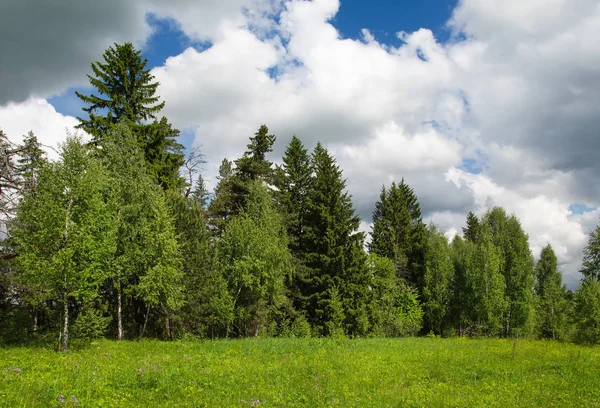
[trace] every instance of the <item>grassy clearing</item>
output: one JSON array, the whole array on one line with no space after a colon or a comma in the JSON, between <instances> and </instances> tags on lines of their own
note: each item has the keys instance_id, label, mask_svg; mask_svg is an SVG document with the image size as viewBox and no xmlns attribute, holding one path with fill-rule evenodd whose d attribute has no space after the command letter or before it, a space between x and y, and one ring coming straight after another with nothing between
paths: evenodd
<instances>
[{"instance_id":1,"label":"grassy clearing","mask_svg":"<svg viewBox=\"0 0 600 408\"><path fill-rule=\"evenodd\" d=\"M0 348L0 406L15 407L38 406L83 406L87 407L144 406L242 407L247 406L306 407L487 406L600 406L600 349L553 342L496 340L438 339L419 338L350 340L320 339L259 339L207 342L128 342L98 341L65 355L41 348Z\"/></svg>"}]
</instances>

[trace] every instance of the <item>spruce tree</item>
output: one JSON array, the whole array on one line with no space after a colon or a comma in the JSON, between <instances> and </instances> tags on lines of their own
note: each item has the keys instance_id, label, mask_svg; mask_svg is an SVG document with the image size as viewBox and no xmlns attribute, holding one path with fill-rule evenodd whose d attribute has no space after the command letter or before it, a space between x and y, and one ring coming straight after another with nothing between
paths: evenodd
<instances>
[{"instance_id":1,"label":"spruce tree","mask_svg":"<svg viewBox=\"0 0 600 408\"><path fill-rule=\"evenodd\" d=\"M305 309L313 326L323 333L328 333L331 326L331 317L328 311L337 302L333 295L339 293L343 301L346 329L350 332L358 334L365 330L366 308L369 302L368 275L365 265L365 254L362 248L364 236L357 231L360 221L353 208L350 195L345 191L346 183L338 166L333 158L319 142L312 153L312 164L314 176L307 203L307 212L305 225L304 258L309 271L307 278L302 284L302 293L305 299Z\"/></svg>"},{"instance_id":2,"label":"spruce tree","mask_svg":"<svg viewBox=\"0 0 600 408\"><path fill-rule=\"evenodd\" d=\"M233 215L238 212L234 210L233 193L232 189L233 183L233 163L227 159L223 159L219 168L219 174L217 177L217 185L214 192L214 199L209 203L208 211L211 225L216 235L220 235L223 231Z\"/></svg>"},{"instance_id":3,"label":"spruce tree","mask_svg":"<svg viewBox=\"0 0 600 408\"><path fill-rule=\"evenodd\" d=\"M471 211L467 214L466 227L462 228L464 239L474 243L478 242L479 233L480 225L478 217Z\"/></svg>"},{"instance_id":4,"label":"spruce tree","mask_svg":"<svg viewBox=\"0 0 600 408\"><path fill-rule=\"evenodd\" d=\"M562 283L562 276L557 267L557 258L552 248L549 244L542 249L540 260L536 266L536 273L537 277L535 287L536 301L536 324L537 332L540 337L556 339L562 339L566 334L567 312L566 288Z\"/></svg>"},{"instance_id":5,"label":"spruce tree","mask_svg":"<svg viewBox=\"0 0 600 408\"><path fill-rule=\"evenodd\" d=\"M135 135L148 163L147 168L157 182L165 189L182 187L183 182L178 170L183 164L183 148L177 141L180 132L171 126L164 117L157 121L157 115L164 107L165 103L160 101L156 93L159 82L153 82L154 78L146 67L147 59L143 58L140 51L135 49L130 42L122 45L115 44L107 49L103 55L104 62L95 62L91 64L93 75L87 75L90 82L98 94L85 95L76 91L76 95L88 106L81 109L88 114L88 118L78 118L81 123L77 126L92 135L92 144L101 147L109 130L118 123L126 123Z\"/></svg>"},{"instance_id":6,"label":"spruce tree","mask_svg":"<svg viewBox=\"0 0 600 408\"><path fill-rule=\"evenodd\" d=\"M422 294L425 265L425 258L424 258L427 233L425 225L422 221L420 206L412 188L402 179L399 185L393 182L389 189L382 187L379 200L376 204L373 216L372 240L369 246L369 251L380 256L384 256L394 260L398 275L402 277Z\"/></svg>"},{"instance_id":7,"label":"spruce tree","mask_svg":"<svg viewBox=\"0 0 600 408\"><path fill-rule=\"evenodd\" d=\"M584 279L594 278L598 280L600 279L600 225L598 225L595 230L590 232L588 243L583 252L583 262L580 271L584 276Z\"/></svg>"}]
</instances>

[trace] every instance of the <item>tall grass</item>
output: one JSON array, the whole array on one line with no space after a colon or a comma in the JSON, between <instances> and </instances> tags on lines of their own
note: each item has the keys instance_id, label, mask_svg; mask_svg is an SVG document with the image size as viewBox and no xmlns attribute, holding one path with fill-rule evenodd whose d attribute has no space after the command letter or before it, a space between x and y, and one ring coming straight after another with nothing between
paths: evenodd
<instances>
[{"instance_id":1,"label":"tall grass","mask_svg":"<svg viewBox=\"0 0 600 408\"><path fill-rule=\"evenodd\" d=\"M553 342L531 341L407 338L354 340L336 339L255 339L224 341L170 342L149 341L135 342L96 341L65 355L41 348L0 348L0 406L13 407L43 406L122 407L134 406L157 407L242 407L246 406L299 407L341 407L532 406L600 406L600 349Z\"/></svg>"}]
</instances>

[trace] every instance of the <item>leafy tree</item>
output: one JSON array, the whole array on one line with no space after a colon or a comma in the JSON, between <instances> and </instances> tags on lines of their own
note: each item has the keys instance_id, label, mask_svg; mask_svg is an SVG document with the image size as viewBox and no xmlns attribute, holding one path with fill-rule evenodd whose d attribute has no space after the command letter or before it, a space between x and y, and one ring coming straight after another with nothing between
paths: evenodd
<instances>
[{"instance_id":1,"label":"leafy tree","mask_svg":"<svg viewBox=\"0 0 600 408\"><path fill-rule=\"evenodd\" d=\"M462 228L464 239L474 243L478 242L479 237L480 223L478 217L471 211L467 214L466 227Z\"/></svg>"},{"instance_id":2,"label":"leafy tree","mask_svg":"<svg viewBox=\"0 0 600 408\"><path fill-rule=\"evenodd\" d=\"M48 299L57 299L62 306L62 350L67 352L68 346L71 306L74 302L83 304L91 302L98 296L100 286L107 277L107 262L114 250L115 226L113 215L105 199L109 186L109 180L100 162L96 160L78 138L70 136L61 148L61 162L43 165L39 170L38 187L32 192L27 193L18 209L18 221L13 225L12 234L20 254L18 258L22 282L41 289Z\"/></svg>"},{"instance_id":3,"label":"leafy tree","mask_svg":"<svg viewBox=\"0 0 600 408\"><path fill-rule=\"evenodd\" d=\"M232 319L229 323L233 325L234 332L241 336L258 335L265 331L275 311L284 301L284 282L290 268L290 255L288 249L285 228L279 215L273 207L268 191L258 181L249 184L250 192L247 209L233 218L218 242L217 251L217 267L226 281L230 296Z\"/></svg>"},{"instance_id":4,"label":"leafy tree","mask_svg":"<svg viewBox=\"0 0 600 408\"><path fill-rule=\"evenodd\" d=\"M584 276L585 279L593 278L600 279L600 225L598 225L595 230L591 231L587 246L584 248L583 255L583 263L580 271Z\"/></svg>"},{"instance_id":5,"label":"leafy tree","mask_svg":"<svg viewBox=\"0 0 600 408\"><path fill-rule=\"evenodd\" d=\"M24 138L16 168L21 180L22 194L31 193L36 187L38 183L38 171L47 161L45 154L36 136L31 131Z\"/></svg>"},{"instance_id":6,"label":"leafy tree","mask_svg":"<svg viewBox=\"0 0 600 408\"><path fill-rule=\"evenodd\" d=\"M584 344L600 344L600 282L593 276L584 280L575 295L575 320L576 324L575 341Z\"/></svg>"},{"instance_id":7,"label":"leafy tree","mask_svg":"<svg viewBox=\"0 0 600 408\"><path fill-rule=\"evenodd\" d=\"M370 254L367 261L367 266L372 278L373 301L371 306L372 314L373 334L389 337L415 335L422 328L423 312L415 290L407 286L404 281L396 276L395 264L391 259L374 254Z\"/></svg>"},{"instance_id":8,"label":"leafy tree","mask_svg":"<svg viewBox=\"0 0 600 408\"><path fill-rule=\"evenodd\" d=\"M505 297L505 291L506 285L501 270L501 257L500 250L493 244L491 230L487 224L480 229L480 241L468 260L467 273L473 304L473 321L476 325L475 332L480 332L491 335L501 335L503 328L504 318L507 306L507 301Z\"/></svg>"},{"instance_id":9,"label":"leafy tree","mask_svg":"<svg viewBox=\"0 0 600 408\"><path fill-rule=\"evenodd\" d=\"M436 227L433 225L429 227L426 257L426 269L425 273L423 294L425 315L431 329L440 334L442 333L445 325L448 320L447 317L450 311L451 294L451 283L454 273L454 266L452 260L450 248L446 237L438 231Z\"/></svg>"},{"instance_id":10,"label":"leafy tree","mask_svg":"<svg viewBox=\"0 0 600 408\"><path fill-rule=\"evenodd\" d=\"M364 331L364 318L369 301L368 272L365 266L365 254L363 250L363 234L357 232L360 221L353 208L350 195L345 190L346 184L341 171L333 158L319 142L315 148L312 157L314 177L308 199L304 233L304 259L309 271L308 275L302 283L302 295L305 300L304 309L308 314L309 320L318 331L325 332L331 317L328 311L333 300L330 289L335 288L342 297L347 329L358 334Z\"/></svg>"},{"instance_id":11,"label":"leafy tree","mask_svg":"<svg viewBox=\"0 0 600 408\"><path fill-rule=\"evenodd\" d=\"M372 240L369 246L369 251L378 255L387 257L395 261L398 275L403 277L422 294L425 262L426 229L421 217L420 205L414 191L402 180L400 184L392 183L389 189L382 188L379 200L376 204L373 216Z\"/></svg>"},{"instance_id":12,"label":"leafy tree","mask_svg":"<svg viewBox=\"0 0 600 408\"><path fill-rule=\"evenodd\" d=\"M508 303L504 318L504 335L509 336L515 333L527 334L531 331L533 324L534 303L533 298L533 289L535 281L534 262L529 246L528 237L523 230L518 219L514 215L508 216L503 208L495 207L485 214L482 221L488 225L492 232L492 240L495 246L500 250L501 260L500 269L505 281L505 296Z\"/></svg>"},{"instance_id":13,"label":"leafy tree","mask_svg":"<svg viewBox=\"0 0 600 408\"><path fill-rule=\"evenodd\" d=\"M139 145L143 150L145 159L148 163L147 169L164 189L183 187L183 181L179 174L179 168L184 164L182 147L176 140L180 132L171 126L164 117L157 121L157 115L164 108L165 102L160 102L156 93L159 82L153 82L154 78L146 67L147 61L130 42L122 45L115 44L107 49L103 55L104 62L95 62L91 64L93 75L88 75L88 79L98 94L85 95L79 92L75 94L89 106L82 108L88 115L88 119L78 118L81 123L77 126L92 135L92 143L97 146L101 146L106 136L113 126L122 122L126 123L137 137Z\"/></svg>"},{"instance_id":14,"label":"leafy tree","mask_svg":"<svg viewBox=\"0 0 600 408\"><path fill-rule=\"evenodd\" d=\"M112 190L109 199L114 208L117 228L116 247L111 265L111 277L116 294L116 305L117 335L118 339L124 339L123 306L125 299L134 311L135 301L142 302L145 312L143 318L142 334L145 330L151 309L158 309L165 318L165 327L169 322L171 311L180 307L182 294L180 290L181 268L181 261L171 218L168 213L163 192L153 181L146 168L143 154L132 133L127 126L120 125L115 127L107 134L105 142L105 162L111 178Z\"/></svg>"},{"instance_id":15,"label":"leafy tree","mask_svg":"<svg viewBox=\"0 0 600 408\"><path fill-rule=\"evenodd\" d=\"M469 279L469 265L476 248L476 244L470 241L465 240L456 234L451 245L451 253L454 271L450 284L452 294L452 298L450 302L450 309L451 319L455 329L459 336L464 335L467 328L471 327L473 323L474 309L474 297L472 291L473 288Z\"/></svg>"},{"instance_id":16,"label":"leafy tree","mask_svg":"<svg viewBox=\"0 0 600 408\"><path fill-rule=\"evenodd\" d=\"M567 318L567 311L566 288L562 283L562 276L557 267L557 258L552 248L549 244L542 249L540 260L536 266L536 278L535 293L537 296L537 311L536 315L537 319L536 325L538 334L542 337L556 339L561 339L565 337Z\"/></svg>"}]
</instances>

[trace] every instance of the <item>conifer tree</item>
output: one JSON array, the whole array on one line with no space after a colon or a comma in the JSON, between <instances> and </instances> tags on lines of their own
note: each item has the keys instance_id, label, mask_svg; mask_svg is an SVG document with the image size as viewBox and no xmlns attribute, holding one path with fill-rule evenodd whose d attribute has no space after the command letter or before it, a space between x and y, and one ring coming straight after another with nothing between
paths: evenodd
<instances>
[{"instance_id":1,"label":"conifer tree","mask_svg":"<svg viewBox=\"0 0 600 408\"><path fill-rule=\"evenodd\" d=\"M562 276L557 267L557 258L550 244L542 249L540 260L536 266L536 278L535 293L537 295L536 312L536 324L538 335L545 338L560 339L564 338L566 330L567 314L566 287L562 285Z\"/></svg>"},{"instance_id":2,"label":"conifer tree","mask_svg":"<svg viewBox=\"0 0 600 408\"><path fill-rule=\"evenodd\" d=\"M584 279L594 278L600 281L600 225L598 225L595 230L591 231L587 246L584 248L583 255L583 263L580 272L584 275Z\"/></svg>"},{"instance_id":3,"label":"conifer tree","mask_svg":"<svg viewBox=\"0 0 600 408\"><path fill-rule=\"evenodd\" d=\"M219 175L216 177L218 182L214 192L214 198L210 203L208 210L210 221L217 235L221 234L230 220L232 216L236 214L234 210L233 195L232 189L234 173L233 172L233 163L227 159L223 159L219 168Z\"/></svg>"},{"instance_id":4,"label":"conifer tree","mask_svg":"<svg viewBox=\"0 0 600 408\"><path fill-rule=\"evenodd\" d=\"M465 240L475 243L478 242L480 225L478 217L471 211L467 214L466 227L462 228L463 234Z\"/></svg>"},{"instance_id":5,"label":"conifer tree","mask_svg":"<svg viewBox=\"0 0 600 408\"><path fill-rule=\"evenodd\" d=\"M147 61L131 43L115 44L107 49L103 55L103 62L95 62L91 64L93 75L87 75L97 94L85 95L76 91L77 96L88 106L81 109L88 114L88 118L78 118L80 122L79 127L92 135L92 143L97 146L101 146L108 131L117 123L126 123L135 135L148 163L147 169L164 189L183 187L183 181L179 174L179 169L183 164L183 148L177 141L180 132L171 126L164 117L157 121L157 116L164 107L165 102L160 102L156 93L159 82L153 82L154 78L146 67Z\"/></svg>"},{"instance_id":6,"label":"conifer tree","mask_svg":"<svg viewBox=\"0 0 600 408\"><path fill-rule=\"evenodd\" d=\"M400 184L393 182L389 189L382 188L379 200L376 205L373 215L373 222L372 239L369 247L369 251L378 255L387 257L395 261L398 275L403 277L422 294L425 262L426 228L421 218L421 212L418 200L413 190L402 180Z\"/></svg>"},{"instance_id":7,"label":"conifer tree","mask_svg":"<svg viewBox=\"0 0 600 408\"><path fill-rule=\"evenodd\" d=\"M309 319L316 329L326 334L331 317L328 312L335 300L331 291L334 287L343 300L343 307L346 318L345 323L348 331L360 334L365 326L366 307L369 303L368 272L365 267L365 254L362 248L364 236L357 231L360 221L353 208L350 195L345 191L346 183L336 162L319 142L312 153L312 164L314 176L308 198L305 228L305 262L310 271L306 281L302 283L302 292L305 299L305 309L309 315Z\"/></svg>"}]
</instances>

